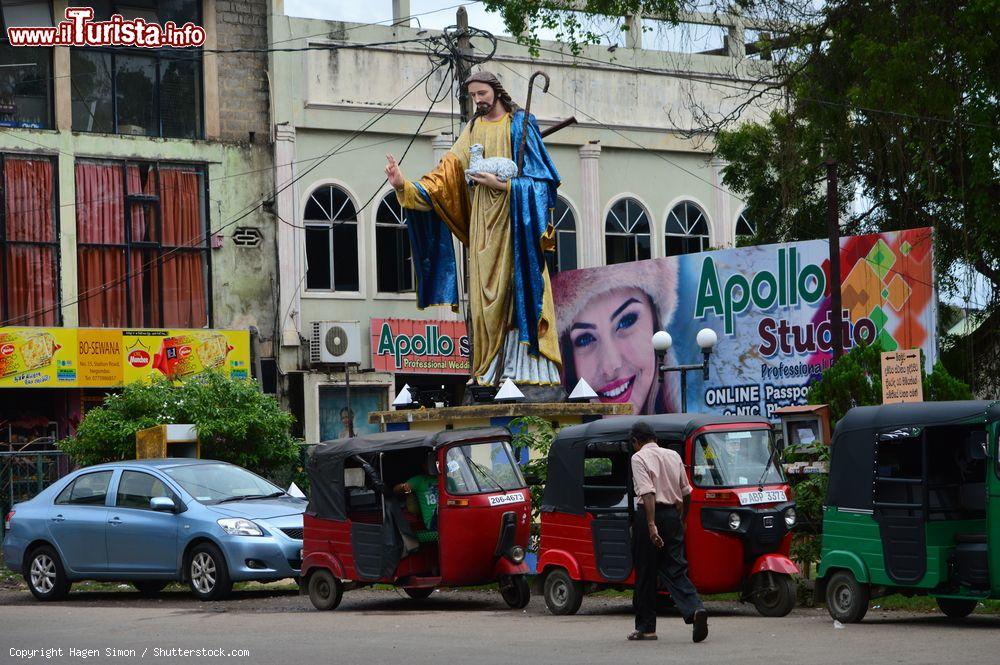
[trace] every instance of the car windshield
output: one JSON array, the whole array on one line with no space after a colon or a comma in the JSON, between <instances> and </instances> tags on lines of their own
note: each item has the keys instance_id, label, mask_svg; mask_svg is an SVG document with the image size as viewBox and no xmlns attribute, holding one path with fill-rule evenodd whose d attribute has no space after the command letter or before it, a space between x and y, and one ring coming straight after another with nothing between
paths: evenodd
<instances>
[{"instance_id":1,"label":"car windshield","mask_svg":"<svg viewBox=\"0 0 1000 665\"><path fill-rule=\"evenodd\" d=\"M472 494L524 488L525 483L507 441L499 441L452 446L446 454L446 486L451 494Z\"/></svg>"},{"instance_id":2,"label":"car windshield","mask_svg":"<svg viewBox=\"0 0 1000 665\"><path fill-rule=\"evenodd\" d=\"M765 484L783 482L777 459L771 460L771 464L765 473L771 449L771 439L769 430L754 430L704 433L694 443L694 466L692 476L695 485L702 487L725 487L755 485L762 480Z\"/></svg>"},{"instance_id":3,"label":"car windshield","mask_svg":"<svg viewBox=\"0 0 1000 665\"><path fill-rule=\"evenodd\" d=\"M223 463L195 464L165 469L166 473L178 483L199 502L212 503L239 498L255 498L284 493L279 487L240 467Z\"/></svg>"}]
</instances>

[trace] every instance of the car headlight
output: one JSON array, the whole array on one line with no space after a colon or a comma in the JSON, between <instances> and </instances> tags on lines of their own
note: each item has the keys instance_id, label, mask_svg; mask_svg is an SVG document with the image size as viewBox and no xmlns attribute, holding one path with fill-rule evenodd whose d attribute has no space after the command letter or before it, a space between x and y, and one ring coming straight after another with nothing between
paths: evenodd
<instances>
[{"instance_id":1,"label":"car headlight","mask_svg":"<svg viewBox=\"0 0 1000 665\"><path fill-rule=\"evenodd\" d=\"M741 516L737 513L734 512L729 514L729 527L733 530L738 530L741 525Z\"/></svg>"},{"instance_id":2,"label":"car headlight","mask_svg":"<svg viewBox=\"0 0 1000 665\"><path fill-rule=\"evenodd\" d=\"M509 559L516 564L519 564L524 561L525 555L525 551L523 547L518 546L514 546L509 549L508 554Z\"/></svg>"},{"instance_id":3,"label":"car headlight","mask_svg":"<svg viewBox=\"0 0 1000 665\"><path fill-rule=\"evenodd\" d=\"M793 527L796 523L797 517L796 512L794 508L788 508L784 513L784 519L787 527L789 528Z\"/></svg>"},{"instance_id":4,"label":"car headlight","mask_svg":"<svg viewBox=\"0 0 1000 665\"><path fill-rule=\"evenodd\" d=\"M239 518L224 518L217 521L226 533L230 535L249 536L263 536L264 534L261 528L250 520Z\"/></svg>"}]
</instances>

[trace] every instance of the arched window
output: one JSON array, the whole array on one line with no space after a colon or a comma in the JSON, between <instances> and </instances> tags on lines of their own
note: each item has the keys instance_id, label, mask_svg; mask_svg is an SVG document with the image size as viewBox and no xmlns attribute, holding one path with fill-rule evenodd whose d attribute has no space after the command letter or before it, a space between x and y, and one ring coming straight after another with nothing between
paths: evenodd
<instances>
[{"instance_id":1,"label":"arched window","mask_svg":"<svg viewBox=\"0 0 1000 665\"><path fill-rule=\"evenodd\" d=\"M323 185L310 194L304 213L307 263L306 278L306 290L351 291L356 292L360 290L358 233L356 208L352 200L344 190L334 185Z\"/></svg>"},{"instance_id":2,"label":"arched window","mask_svg":"<svg viewBox=\"0 0 1000 665\"><path fill-rule=\"evenodd\" d=\"M575 220L574 213L564 198L558 197L552 213L552 222L555 232L555 238L556 246L554 252L544 254L548 265L550 276L562 271L577 269L577 250Z\"/></svg>"},{"instance_id":3,"label":"arched window","mask_svg":"<svg viewBox=\"0 0 1000 665\"><path fill-rule=\"evenodd\" d=\"M608 212L605 223L606 239L606 264L610 265L651 258L651 241L649 219L644 207L634 198L624 198L617 201Z\"/></svg>"},{"instance_id":4,"label":"arched window","mask_svg":"<svg viewBox=\"0 0 1000 665\"><path fill-rule=\"evenodd\" d=\"M379 293L397 293L412 292L414 288L413 262L410 242L406 226L406 212L401 207L394 193L389 193L382 200L377 210L375 227L376 237L376 255L377 289Z\"/></svg>"},{"instance_id":5,"label":"arched window","mask_svg":"<svg viewBox=\"0 0 1000 665\"><path fill-rule=\"evenodd\" d=\"M737 246L745 246L751 243L756 236L757 232L756 224L750 212L749 208L745 208L740 214L737 220L735 234L737 241Z\"/></svg>"},{"instance_id":6,"label":"arched window","mask_svg":"<svg viewBox=\"0 0 1000 665\"><path fill-rule=\"evenodd\" d=\"M708 223L704 213L697 205L691 202L685 201L674 206L668 214L666 222L665 247L665 256L673 256L704 251L709 248L709 232Z\"/></svg>"}]
</instances>

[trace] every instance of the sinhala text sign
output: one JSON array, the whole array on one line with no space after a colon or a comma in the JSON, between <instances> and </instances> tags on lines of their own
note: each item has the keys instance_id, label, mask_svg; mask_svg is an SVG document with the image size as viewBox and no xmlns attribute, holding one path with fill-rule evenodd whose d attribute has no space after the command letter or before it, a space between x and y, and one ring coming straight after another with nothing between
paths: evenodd
<instances>
[{"instance_id":1,"label":"sinhala text sign","mask_svg":"<svg viewBox=\"0 0 1000 665\"><path fill-rule=\"evenodd\" d=\"M250 344L248 331L220 330L178 330L150 329L136 330L73 328L22 328L0 328L0 387L120 387L128 383L162 377L178 381L215 368L233 379L249 379Z\"/></svg>"}]
</instances>

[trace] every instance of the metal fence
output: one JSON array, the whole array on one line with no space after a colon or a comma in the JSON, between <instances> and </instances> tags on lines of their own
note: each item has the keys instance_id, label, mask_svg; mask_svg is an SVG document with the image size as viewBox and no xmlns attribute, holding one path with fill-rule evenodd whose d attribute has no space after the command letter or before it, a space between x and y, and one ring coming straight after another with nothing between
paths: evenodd
<instances>
[{"instance_id":1,"label":"metal fence","mask_svg":"<svg viewBox=\"0 0 1000 665\"><path fill-rule=\"evenodd\" d=\"M14 504L32 498L70 471L70 459L63 451L32 451L30 452L0 452L0 535L3 529L2 520Z\"/></svg>"}]
</instances>

